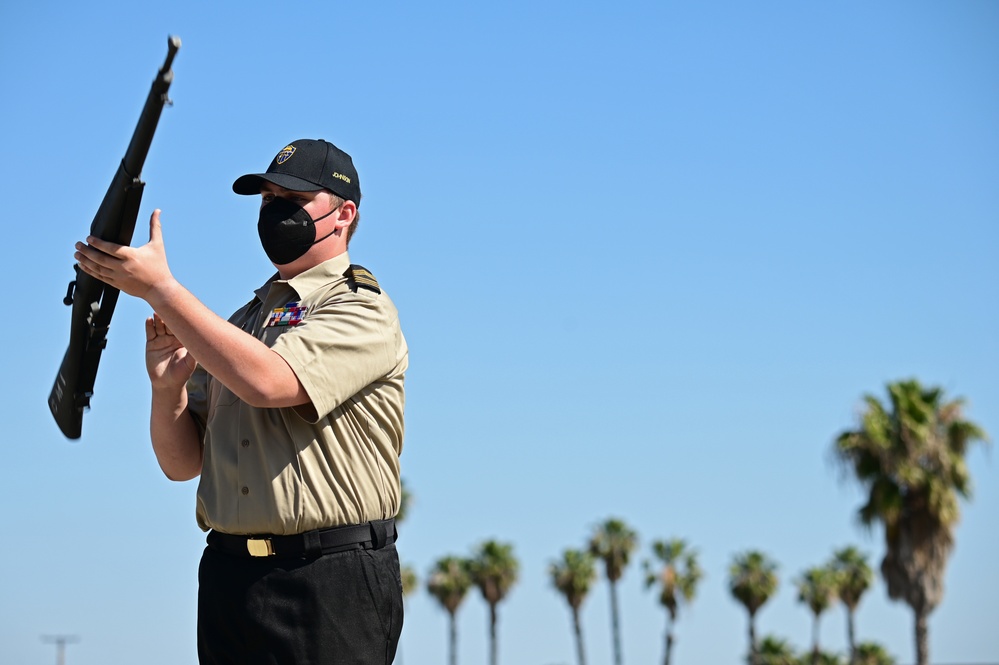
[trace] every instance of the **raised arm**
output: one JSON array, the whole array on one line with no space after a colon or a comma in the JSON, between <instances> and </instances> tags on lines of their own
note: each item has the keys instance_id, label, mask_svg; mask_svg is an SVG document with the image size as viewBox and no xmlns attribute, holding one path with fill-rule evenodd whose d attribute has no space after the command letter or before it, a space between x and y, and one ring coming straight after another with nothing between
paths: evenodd
<instances>
[{"instance_id":1,"label":"raised arm","mask_svg":"<svg viewBox=\"0 0 999 665\"><path fill-rule=\"evenodd\" d=\"M237 328L212 312L172 276L167 264L159 217L161 211L155 210L150 219L150 239L147 244L136 248L118 245L92 237L87 237L87 244L77 243L76 259L84 271L129 294L146 300L179 343L213 376L249 405L263 408L295 406L308 402L308 395L287 363L261 341ZM176 402L178 395L163 396L166 403Z\"/></svg>"}]
</instances>

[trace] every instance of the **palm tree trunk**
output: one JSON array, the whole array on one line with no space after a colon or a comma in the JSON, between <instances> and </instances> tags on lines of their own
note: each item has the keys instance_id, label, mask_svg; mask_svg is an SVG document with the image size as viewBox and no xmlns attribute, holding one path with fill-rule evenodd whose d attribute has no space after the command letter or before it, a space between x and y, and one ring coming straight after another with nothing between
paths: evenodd
<instances>
[{"instance_id":1,"label":"palm tree trunk","mask_svg":"<svg viewBox=\"0 0 999 665\"><path fill-rule=\"evenodd\" d=\"M622 665L623 662L620 638L619 615L616 582L611 581L611 599L612 621L612 631L615 661L615 665Z\"/></svg>"},{"instance_id":2,"label":"palm tree trunk","mask_svg":"<svg viewBox=\"0 0 999 665\"><path fill-rule=\"evenodd\" d=\"M579 665L585 665L586 662L585 657L584 646L578 608L572 607L572 612L574 632L577 650L578 662Z\"/></svg>"},{"instance_id":3,"label":"palm tree trunk","mask_svg":"<svg viewBox=\"0 0 999 665\"><path fill-rule=\"evenodd\" d=\"M673 621L671 616L668 620L665 641L665 646L664 665L670 665L672 646L674 641L673 628Z\"/></svg>"},{"instance_id":4,"label":"palm tree trunk","mask_svg":"<svg viewBox=\"0 0 999 665\"><path fill-rule=\"evenodd\" d=\"M813 640L812 661L812 665L819 665L819 615L815 613L813 623Z\"/></svg>"},{"instance_id":5,"label":"palm tree trunk","mask_svg":"<svg viewBox=\"0 0 999 665\"><path fill-rule=\"evenodd\" d=\"M928 613L924 610L915 610L915 632L917 665L928 665L929 661L928 654Z\"/></svg>"},{"instance_id":6,"label":"palm tree trunk","mask_svg":"<svg viewBox=\"0 0 999 665\"><path fill-rule=\"evenodd\" d=\"M748 660L750 665L757 665L757 650L754 615L750 613L749 626L749 637L750 645L749 658Z\"/></svg>"},{"instance_id":7,"label":"palm tree trunk","mask_svg":"<svg viewBox=\"0 0 999 665\"><path fill-rule=\"evenodd\" d=\"M497 617L495 604L490 604L490 665L498 665L497 636Z\"/></svg>"},{"instance_id":8,"label":"palm tree trunk","mask_svg":"<svg viewBox=\"0 0 999 665\"><path fill-rule=\"evenodd\" d=\"M847 623L848 641L850 657L850 665L855 665L856 661L856 644L855 639L854 612L852 608L847 607Z\"/></svg>"},{"instance_id":9,"label":"palm tree trunk","mask_svg":"<svg viewBox=\"0 0 999 665\"><path fill-rule=\"evenodd\" d=\"M451 612L449 614L450 619L449 622L449 661L450 665L457 665L457 641L456 618L455 613Z\"/></svg>"}]
</instances>

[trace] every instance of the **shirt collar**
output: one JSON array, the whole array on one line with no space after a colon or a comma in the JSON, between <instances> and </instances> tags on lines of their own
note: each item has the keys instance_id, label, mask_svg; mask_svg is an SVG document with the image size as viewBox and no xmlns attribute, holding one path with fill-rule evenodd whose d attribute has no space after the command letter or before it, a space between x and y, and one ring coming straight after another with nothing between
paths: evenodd
<instances>
[{"instance_id":1,"label":"shirt collar","mask_svg":"<svg viewBox=\"0 0 999 665\"><path fill-rule=\"evenodd\" d=\"M273 284L286 284L293 289L300 300L317 289L339 279L345 279L344 274L350 265L350 260L347 252L343 252L287 280L282 280L276 272L267 282L255 291L257 298L263 302Z\"/></svg>"}]
</instances>

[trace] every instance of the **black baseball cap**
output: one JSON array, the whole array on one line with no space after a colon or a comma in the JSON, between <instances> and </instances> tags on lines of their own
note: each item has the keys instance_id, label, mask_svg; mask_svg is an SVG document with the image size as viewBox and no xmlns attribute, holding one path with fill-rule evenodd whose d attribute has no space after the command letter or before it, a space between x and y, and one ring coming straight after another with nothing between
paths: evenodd
<instances>
[{"instance_id":1,"label":"black baseball cap","mask_svg":"<svg viewBox=\"0 0 999 665\"><path fill-rule=\"evenodd\" d=\"M233 183L232 188L235 193L243 195L260 195L262 183L266 181L292 191L316 191L326 188L345 200L350 200L359 205L361 195L357 173L350 156L332 144L324 140L301 139L292 142L277 153L264 174L244 174Z\"/></svg>"}]
</instances>

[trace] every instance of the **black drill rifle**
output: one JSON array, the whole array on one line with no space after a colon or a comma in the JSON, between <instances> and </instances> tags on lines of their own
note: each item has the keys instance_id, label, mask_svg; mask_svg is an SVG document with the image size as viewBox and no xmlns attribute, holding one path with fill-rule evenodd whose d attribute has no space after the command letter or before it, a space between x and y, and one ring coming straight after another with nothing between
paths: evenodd
<instances>
[{"instance_id":1,"label":"black drill rifle","mask_svg":"<svg viewBox=\"0 0 999 665\"><path fill-rule=\"evenodd\" d=\"M64 303L72 306L70 341L48 400L49 407L61 431L69 439L78 439L81 435L83 411L89 407L101 355L106 345L106 336L120 291L88 275L74 265L75 278L69 285ZM168 54L153 83L127 150L91 225L90 235L121 245L129 245L134 231L144 185L139 177L164 105L169 104L168 91L173 79L172 62L181 44L180 38L170 36L168 40Z\"/></svg>"}]
</instances>

